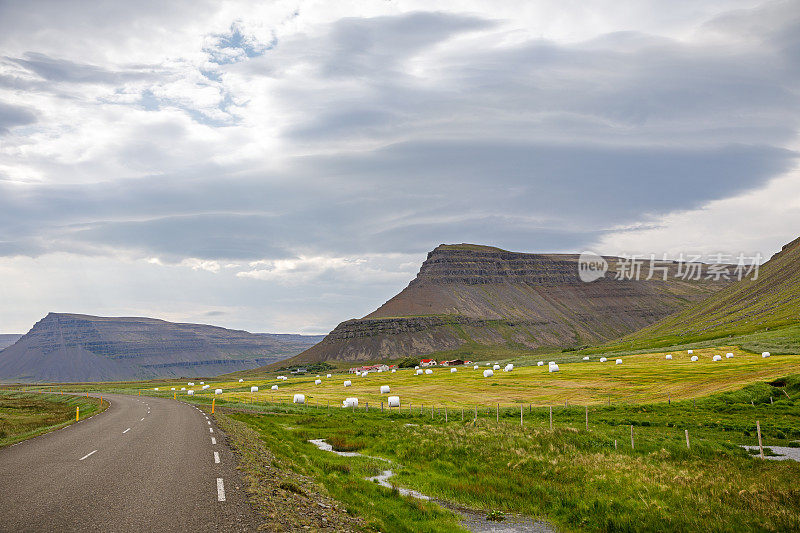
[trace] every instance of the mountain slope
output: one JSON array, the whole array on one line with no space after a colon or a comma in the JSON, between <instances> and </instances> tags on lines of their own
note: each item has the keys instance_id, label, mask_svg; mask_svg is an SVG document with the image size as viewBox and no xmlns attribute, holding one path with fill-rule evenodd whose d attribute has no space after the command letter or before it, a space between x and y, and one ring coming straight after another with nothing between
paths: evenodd
<instances>
[{"instance_id":1,"label":"mountain slope","mask_svg":"<svg viewBox=\"0 0 800 533\"><path fill-rule=\"evenodd\" d=\"M349 320L340 324L322 342L291 360L297 364L325 360L367 360L392 359L410 355L418 356L470 345L497 346L525 349L575 347L617 338L650 324L695 301L702 300L728 283L707 280L686 281L676 277L677 263L658 263L670 272L667 280L616 280L612 274L591 283L582 282L578 276L578 255L514 253L488 246L462 245L441 245L429 253L416 278L400 293L362 319ZM606 258L613 273L622 259ZM646 261L642 272L647 274L649 265Z\"/></svg>"},{"instance_id":2,"label":"mountain slope","mask_svg":"<svg viewBox=\"0 0 800 533\"><path fill-rule=\"evenodd\" d=\"M663 346L699 340L751 333L768 328L776 328L800 322L800 237L784 246L781 250L759 268L757 277L753 276L734 282L708 299L690 306L648 327L626 336L614 345L629 347Z\"/></svg>"},{"instance_id":3,"label":"mountain slope","mask_svg":"<svg viewBox=\"0 0 800 533\"><path fill-rule=\"evenodd\" d=\"M149 318L111 318L72 314L50 313L14 344L0 352L0 379L11 381L97 381L189 376L213 376L221 373L252 368L284 359L298 353L319 341L319 336L257 334L207 325L173 323Z\"/></svg>"}]
</instances>

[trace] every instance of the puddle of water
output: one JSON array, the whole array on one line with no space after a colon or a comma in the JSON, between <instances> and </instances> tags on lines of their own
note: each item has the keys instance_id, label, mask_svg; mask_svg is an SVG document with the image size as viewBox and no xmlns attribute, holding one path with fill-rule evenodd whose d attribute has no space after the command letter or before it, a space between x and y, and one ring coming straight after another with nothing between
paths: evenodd
<instances>
[{"instance_id":1,"label":"puddle of water","mask_svg":"<svg viewBox=\"0 0 800 533\"><path fill-rule=\"evenodd\" d=\"M367 481L376 482L380 485L387 488L392 488L392 485L387 481L395 474L390 470L385 470L380 475L368 478ZM397 487L399 493L404 496L410 496L417 499L424 500L431 500L430 497L414 490Z\"/></svg>"},{"instance_id":2,"label":"puddle of water","mask_svg":"<svg viewBox=\"0 0 800 533\"><path fill-rule=\"evenodd\" d=\"M338 451L334 450L332 446L323 439L313 439L308 441L316 446L321 450L331 452L344 457L351 457L364 456L357 452L348 452Z\"/></svg>"}]
</instances>

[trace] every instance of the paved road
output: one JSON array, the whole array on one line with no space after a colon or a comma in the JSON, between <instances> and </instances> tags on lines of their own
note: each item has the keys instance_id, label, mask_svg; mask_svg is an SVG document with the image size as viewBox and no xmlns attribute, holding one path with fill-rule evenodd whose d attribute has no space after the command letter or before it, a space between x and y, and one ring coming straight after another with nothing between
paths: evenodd
<instances>
[{"instance_id":1,"label":"paved road","mask_svg":"<svg viewBox=\"0 0 800 533\"><path fill-rule=\"evenodd\" d=\"M259 522L248 504L232 455L211 419L194 406L167 399L118 395L104 395L112 404L105 412L65 428L4 449L0 449L0 531L255 531Z\"/></svg>"}]
</instances>

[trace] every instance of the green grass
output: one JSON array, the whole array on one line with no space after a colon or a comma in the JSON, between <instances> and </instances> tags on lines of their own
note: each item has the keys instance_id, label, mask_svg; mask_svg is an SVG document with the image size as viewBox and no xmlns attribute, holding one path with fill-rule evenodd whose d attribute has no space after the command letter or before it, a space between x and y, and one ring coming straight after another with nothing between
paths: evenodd
<instances>
[{"instance_id":1,"label":"green grass","mask_svg":"<svg viewBox=\"0 0 800 533\"><path fill-rule=\"evenodd\" d=\"M523 408L524 425L521 429L519 408L504 408L499 413L481 410L476 422L469 411L462 422L460 410L450 411L447 424L442 411L389 412L314 408L271 407L271 414L241 413L230 415L257 430L269 447L298 464L302 471L321 480L337 499L342 498L358 513L365 513L374 527L383 531L431 530L427 518L391 508L389 521L369 510L371 500L383 511L388 491L364 487L360 479L376 472L382 466L369 459L343 458L315 449L307 439L324 438L341 448L384 457L400 465L393 482L474 509L514 512L544 518L567 530L610 531L787 531L800 529L800 492L795 484L800 477L800 465L791 461L775 462L753 458L738 444L756 444L755 421L760 419L765 446L786 445L800 437L800 376L793 374L772 386L763 382L696 400L642 405L596 406L589 411L590 430L585 430L585 407L554 409L554 430L549 430L549 408ZM686 447L684 429L690 432L691 450ZM629 444L632 425L636 448Z\"/></svg>"},{"instance_id":2,"label":"green grass","mask_svg":"<svg viewBox=\"0 0 800 533\"><path fill-rule=\"evenodd\" d=\"M0 392L0 447L7 446L65 426L75 421L76 407L80 407L80 415L81 419L91 416L100 410L99 399L69 395L28 393L16 392L4 390ZM108 406L106 401L103 406Z\"/></svg>"}]
</instances>

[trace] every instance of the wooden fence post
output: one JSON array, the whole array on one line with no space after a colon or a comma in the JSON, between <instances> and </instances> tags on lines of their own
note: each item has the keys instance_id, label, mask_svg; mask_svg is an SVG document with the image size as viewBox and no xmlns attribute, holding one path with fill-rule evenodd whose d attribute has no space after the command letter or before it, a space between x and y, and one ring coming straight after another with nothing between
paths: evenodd
<instances>
[{"instance_id":1,"label":"wooden fence post","mask_svg":"<svg viewBox=\"0 0 800 533\"><path fill-rule=\"evenodd\" d=\"M587 432L588 430L588 406L586 406L585 409L585 428Z\"/></svg>"},{"instance_id":2,"label":"wooden fence post","mask_svg":"<svg viewBox=\"0 0 800 533\"><path fill-rule=\"evenodd\" d=\"M499 404L498 402L496 409L496 420L499 424Z\"/></svg>"},{"instance_id":3,"label":"wooden fence post","mask_svg":"<svg viewBox=\"0 0 800 533\"><path fill-rule=\"evenodd\" d=\"M523 407L521 404L520 409L520 425L522 429L524 427L523 418Z\"/></svg>"},{"instance_id":4,"label":"wooden fence post","mask_svg":"<svg viewBox=\"0 0 800 533\"><path fill-rule=\"evenodd\" d=\"M690 449L690 442L688 429L685 429L685 434L687 449Z\"/></svg>"},{"instance_id":5,"label":"wooden fence post","mask_svg":"<svg viewBox=\"0 0 800 533\"><path fill-rule=\"evenodd\" d=\"M633 425L630 426L631 436L631 448L634 449L634 438L633 429Z\"/></svg>"},{"instance_id":6,"label":"wooden fence post","mask_svg":"<svg viewBox=\"0 0 800 533\"><path fill-rule=\"evenodd\" d=\"M550 428L552 431L553 427L553 419L552 406L549 407L550 415Z\"/></svg>"},{"instance_id":7,"label":"wooden fence post","mask_svg":"<svg viewBox=\"0 0 800 533\"><path fill-rule=\"evenodd\" d=\"M757 430L760 453L760 456L762 460L765 458L764 455L762 441L761 431L760 427L760 423L761 422L757 421Z\"/></svg>"}]
</instances>

